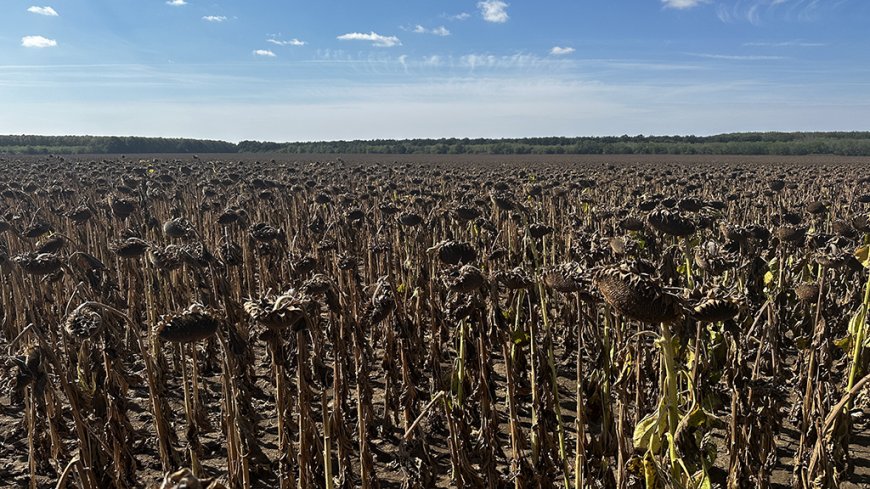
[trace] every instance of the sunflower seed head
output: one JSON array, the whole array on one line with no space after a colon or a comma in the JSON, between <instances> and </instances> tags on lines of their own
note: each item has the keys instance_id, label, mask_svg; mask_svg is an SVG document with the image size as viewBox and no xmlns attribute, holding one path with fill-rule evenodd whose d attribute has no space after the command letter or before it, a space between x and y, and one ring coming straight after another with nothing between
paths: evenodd
<instances>
[{"instance_id":1,"label":"sunflower seed head","mask_svg":"<svg viewBox=\"0 0 870 489\"><path fill-rule=\"evenodd\" d=\"M209 310L198 304L193 304L181 313L164 315L156 327L155 332L162 340L177 343L189 343L208 338L216 333L221 321L216 312Z\"/></svg>"},{"instance_id":2,"label":"sunflower seed head","mask_svg":"<svg viewBox=\"0 0 870 489\"><path fill-rule=\"evenodd\" d=\"M665 292L660 282L648 274L645 265L637 263L630 263L599 269L594 276L594 282L607 303L618 312L626 317L646 323L654 324L664 322L672 322L682 317L682 307L680 299L672 294Z\"/></svg>"}]
</instances>

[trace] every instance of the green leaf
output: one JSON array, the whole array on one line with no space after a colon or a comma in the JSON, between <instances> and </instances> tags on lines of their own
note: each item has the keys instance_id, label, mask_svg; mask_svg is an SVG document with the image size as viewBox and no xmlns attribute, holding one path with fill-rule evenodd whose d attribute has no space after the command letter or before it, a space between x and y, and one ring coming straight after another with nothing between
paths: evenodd
<instances>
[{"instance_id":1,"label":"green leaf","mask_svg":"<svg viewBox=\"0 0 870 489\"><path fill-rule=\"evenodd\" d=\"M851 319L847 330L850 336L857 336L860 330L863 326L865 321L866 311L863 304L862 304L857 312Z\"/></svg>"},{"instance_id":2,"label":"green leaf","mask_svg":"<svg viewBox=\"0 0 870 489\"><path fill-rule=\"evenodd\" d=\"M644 457L643 461L644 471L644 480L646 489L656 489L660 488L657 465L654 460L651 453L647 452Z\"/></svg>"},{"instance_id":3,"label":"green leaf","mask_svg":"<svg viewBox=\"0 0 870 489\"><path fill-rule=\"evenodd\" d=\"M661 415L661 410L657 409L653 413L647 416L640 421L635 428L633 436L633 443L635 448L641 450L649 450L656 454L662 446L662 435L667 422L666 417Z\"/></svg>"},{"instance_id":4,"label":"green leaf","mask_svg":"<svg viewBox=\"0 0 870 489\"><path fill-rule=\"evenodd\" d=\"M768 269L771 271L778 271L779 267L779 258L775 257L768 262L767 261Z\"/></svg>"},{"instance_id":5,"label":"green leaf","mask_svg":"<svg viewBox=\"0 0 870 489\"><path fill-rule=\"evenodd\" d=\"M845 352L851 351L852 347L852 335L847 335L841 338L833 340L833 344Z\"/></svg>"},{"instance_id":6,"label":"green leaf","mask_svg":"<svg viewBox=\"0 0 870 489\"><path fill-rule=\"evenodd\" d=\"M646 241L639 233L635 232L634 234L636 243L639 249L641 250L645 250L647 246L647 242Z\"/></svg>"},{"instance_id":7,"label":"green leaf","mask_svg":"<svg viewBox=\"0 0 870 489\"><path fill-rule=\"evenodd\" d=\"M695 427L701 426L706 423L707 419L706 413L699 407L687 415L687 422L688 426Z\"/></svg>"},{"instance_id":8,"label":"green leaf","mask_svg":"<svg viewBox=\"0 0 870 489\"><path fill-rule=\"evenodd\" d=\"M527 344L530 342L531 336L526 332L521 330L517 330L511 333L511 339L514 344L519 346Z\"/></svg>"},{"instance_id":9,"label":"green leaf","mask_svg":"<svg viewBox=\"0 0 870 489\"><path fill-rule=\"evenodd\" d=\"M708 474L703 471L701 471L693 476L693 486L697 489L712 489L712 485Z\"/></svg>"},{"instance_id":10,"label":"green leaf","mask_svg":"<svg viewBox=\"0 0 870 489\"><path fill-rule=\"evenodd\" d=\"M719 418L701 407L696 407L692 412L687 415L687 424L692 427L706 426L707 427L722 427L726 424Z\"/></svg>"}]
</instances>

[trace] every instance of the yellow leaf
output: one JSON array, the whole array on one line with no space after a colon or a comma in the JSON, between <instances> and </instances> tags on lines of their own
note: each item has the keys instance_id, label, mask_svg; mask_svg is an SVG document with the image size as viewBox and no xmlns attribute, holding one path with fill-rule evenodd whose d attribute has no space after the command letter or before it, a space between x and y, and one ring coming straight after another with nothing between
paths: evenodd
<instances>
[{"instance_id":1,"label":"yellow leaf","mask_svg":"<svg viewBox=\"0 0 870 489\"><path fill-rule=\"evenodd\" d=\"M866 268L870 268L870 245L865 245L858 248L855 253L855 256L860 263Z\"/></svg>"},{"instance_id":2,"label":"yellow leaf","mask_svg":"<svg viewBox=\"0 0 870 489\"><path fill-rule=\"evenodd\" d=\"M769 285L774 281L775 277L773 273L769 271L765 273L764 278L764 283L765 285Z\"/></svg>"},{"instance_id":3,"label":"yellow leaf","mask_svg":"<svg viewBox=\"0 0 870 489\"><path fill-rule=\"evenodd\" d=\"M633 436L633 443L635 448L641 450L646 450L648 449L654 453L658 452L662 444L662 435L667 421L666 417L661 415L660 409L656 409L653 413L640 420L635 428Z\"/></svg>"}]
</instances>

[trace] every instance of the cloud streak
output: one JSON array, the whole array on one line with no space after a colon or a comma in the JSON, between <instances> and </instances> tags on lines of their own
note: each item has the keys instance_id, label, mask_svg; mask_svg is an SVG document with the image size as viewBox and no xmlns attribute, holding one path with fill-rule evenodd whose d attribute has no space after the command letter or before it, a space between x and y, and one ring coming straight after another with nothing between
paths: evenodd
<instances>
[{"instance_id":1,"label":"cloud streak","mask_svg":"<svg viewBox=\"0 0 870 489\"><path fill-rule=\"evenodd\" d=\"M221 23L226 21L227 17L225 16L221 16L210 15L206 16L203 16L201 20L212 23Z\"/></svg>"},{"instance_id":2,"label":"cloud streak","mask_svg":"<svg viewBox=\"0 0 870 489\"><path fill-rule=\"evenodd\" d=\"M386 36L378 34L372 31L373 32L367 33L353 32L337 36L337 40L350 41L370 41L374 47L389 47L400 46L401 42L399 38L395 36Z\"/></svg>"},{"instance_id":3,"label":"cloud streak","mask_svg":"<svg viewBox=\"0 0 870 489\"><path fill-rule=\"evenodd\" d=\"M290 40L281 40L273 38L270 38L265 41L274 45L283 46L294 46L299 47L303 46L307 44L307 42L294 38Z\"/></svg>"},{"instance_id":4,"label":"cloud streak","mask_svg":"<svg viewBox=\"0 0 870 489\"><path fill-rule=\"evenodd\" d=\"M46 38L46 37L35 35L21 37L21 46L27 48L36 48L40 49L43 48L56 47L58 44L56 40Z\"/></svg>"},{"instance_id":5,"label":"cloud streak","mask_svg":"<svg viewBox=\"0 0 870 489\"><path fill-rule=\"evenodd\" d=\"M272 57L272 58L276 57L276 55L273 51L264 49L258 49L253 51L253 55L259 57Z\"/></svg>"},{"instance_id":6,"label":"cloud streak","mask_svg":"<svg viewBox=\"0 0 870 489\"><path fill-rule=\"evenodd\" d=\"M721 54L699 53L688 53L692 56L703 58L711 59L735 61L768 61L790 59L782 56L756 55L733 55Z\"/></svg>"},{"instance_id":7,"label":"cloud streak","mask_svg":"<svg viewBox=\"0 0 870 489\"><path fill-rule=\"evenodd\" d=\"M32 6L27 9L28 12L40 15L56 17L60 15L56 11L56 10L49 6L39 7L41 6Z\"/></svg>"},{"instance_id":8,"label":"cloud streak","mask_svg":"<svg viewBox=\"0 0 870 489\"><path fill-rule=\"evenodd\" d=\"M453 15L443 15L444 18L451 21L463 21L468 20L471 16L472 15L466 12L461 12L461 13Z\"/></svg>"},{"instance_id":9,"label":"cloud streak","mask_svg":"<svg viewBox=\"0 0 870 489\"><path fill-rule=\"evenodd\" d=\"M748 22L754 25L761 25L765 17L775 16L787 19L795 19L806 22L814 20L820 12L827 10L834 10L849 2L849 0L824 1L818 0L738 0L729 2L722 1L716 5L716 15L722 23Z\"/></svg>"},{"instance_id":10,"label":"cloud streak","mask_svg":"<svg viewBox=\"0 0 870 489\"><path fill-rule=\"evenodd\" d=\"M167 0L165 4L172 6L182 6L187 5L187 2L184 0Z\"/></svg>"},{"instance_id":11,"label":"cloud streak","mask_svg":"<svg viewBox=\"0 0 870 489\"><path fill-rule=\"evenodd\" d=\"M675 9L680 10L693 8L709 1L707 0L661 0L665 8Z\"/></svg>"},{"instance_id":12,"label":"cloud streak","mask_svg":"<svg viewBox=\"0 0 870 489\"><path fill-rule=\"evenodd\" d=\"M826 43L795 41L782 41L780 42L747 42L743 43L743 46L750 47L824 47L828 45Z\"/></svg>"},{"instance_id":13,"label":"cloud streak","mask_svg":"<svg viewBox=\"0 0 870 489\"><path fill-rule=\"evenodd\" d=\"M484 0L477 4L483 19L488 22L495 23L506 23L509 19L507 9L510 5L501 0Z\"/></svg>"}]
</instances>

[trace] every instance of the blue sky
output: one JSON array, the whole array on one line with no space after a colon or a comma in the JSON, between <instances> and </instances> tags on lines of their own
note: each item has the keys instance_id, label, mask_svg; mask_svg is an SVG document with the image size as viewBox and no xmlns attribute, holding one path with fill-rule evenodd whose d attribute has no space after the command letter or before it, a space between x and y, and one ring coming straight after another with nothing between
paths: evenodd
<instances>
[{"instance_id":1,"label":"blue sky","mask_svg":"<svg viewBox=\"0 0 870 489\"><path fill-rule=\"evenodd\" d=\"M0 133L132 135L271 140L279 141L430 137L513 137L558 135L697 134L757 130L870 130L870 0L267 0L4 0L0 15Z\"/></svg>"}]
</instances>

